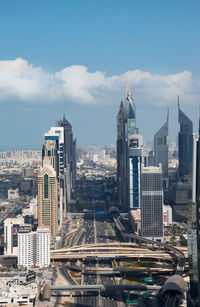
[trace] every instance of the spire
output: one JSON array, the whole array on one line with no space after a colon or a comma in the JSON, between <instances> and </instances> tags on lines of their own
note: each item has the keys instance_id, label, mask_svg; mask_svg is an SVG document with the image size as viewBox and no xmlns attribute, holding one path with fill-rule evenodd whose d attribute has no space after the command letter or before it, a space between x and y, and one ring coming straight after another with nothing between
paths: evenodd
<instances>
[{"instance_id":1,"label":"spire","mask_svg":"<svg viewBox=\"0 0 200 307\"><path fill-rule=\"evenodd\" d=\"M168 127L169 119L169 106L167 109L167 125Z\"/></svg>"},{"instance_id":2,"label":"spire","mask_svg":"<svg viewBox=\"0 0 200 307\"><path fill-rule=\"evenodd\" d=\"M179 99L179 95L177 96L178 104L178 110L180 110L180 104Z\"/></svg>"},{"instance_id":3,"label":"spire","mask_svg":"<svg viewBox=\"0 0 200 307\"><path fill-rule=\"evenodd\" d=\"M200 136L200 105L199 107L199 138Z\"/></svg>"}]
</instances>

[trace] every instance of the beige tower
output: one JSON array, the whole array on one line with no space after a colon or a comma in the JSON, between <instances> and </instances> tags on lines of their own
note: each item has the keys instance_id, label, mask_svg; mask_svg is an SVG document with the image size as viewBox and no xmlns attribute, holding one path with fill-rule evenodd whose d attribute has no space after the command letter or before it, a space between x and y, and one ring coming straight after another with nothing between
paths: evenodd
<instances>
[{"instance_id":1,"label":"beige tower","mask_svg":"<svg viewBox=\"0 0 200 307\"><path fill-rule=\"evenodd\" d=\"M58 194L57 196L58 191L57 187L58 187L56 175L56 171L54 169L51 165L43 165L45 166L40 169L38 176L38 226L48 226L50 230L51 239L52 241L55 237L57 233L58 223Z\"/></svg>"}]
</instances>

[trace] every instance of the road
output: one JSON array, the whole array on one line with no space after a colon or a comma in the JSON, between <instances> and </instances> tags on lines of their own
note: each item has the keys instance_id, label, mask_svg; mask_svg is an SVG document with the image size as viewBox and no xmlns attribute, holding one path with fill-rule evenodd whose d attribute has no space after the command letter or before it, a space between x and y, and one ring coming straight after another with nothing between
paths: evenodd
<instances>
[{"instance_id":1,"label":"road","mask_svg":"<svg viewBox=\"0 0 200 307\"><path fill-rule=\"evenodd\" d=\"M95 194L97 198L101 198L101 183L95 184L95 187L91 181L91 185L87 184L87 195L91 196L85 199L85 208L91 212L89 213L85 212L84 216L83 227L84 231L76 243L76 245L98 243L102 243L109 244L107 243L117 240L110 231L106 222L106 218L105 209L106 203L102 200L95 199ZM84 306L90 306L97 307L101 306L110 307L121 307L126 305L122 300L122 296L119 292L113 291L109 291L107 294L105 290L103 293L94 292L80 293L76 294L75 301L75 305L79 307ZM112 267L112 262L108 259L102 261L97 259L91 253L91 257L83 261L83 266L88 269L83 273L82 278L82 284L88 285L99 284L115 284L115 280L114 276L103 275L95 271L90 270L90 268L99 267L103 267L108 268ZM70 279L68 274L64 273L69 282L69 278ZM66 271L66 267L63 266L63 272Z\"/></svg>"}]
</instances>

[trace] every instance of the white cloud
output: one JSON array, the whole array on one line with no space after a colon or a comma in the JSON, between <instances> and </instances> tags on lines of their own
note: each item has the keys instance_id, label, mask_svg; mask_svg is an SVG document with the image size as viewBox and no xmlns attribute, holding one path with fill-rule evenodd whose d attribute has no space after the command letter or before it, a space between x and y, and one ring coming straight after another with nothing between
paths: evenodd
<instances>
[{"instance_id":1,"label":"white cloud","mask_svg":"<svg viewBox=\"0 0 200 307\"><path fill-rule=\"evenodd\" d=\"M47 73L39 67L34 67L22 58L10 61L0 61L0 102L13 101L24 101L28 103L56 103L56 101L74 101L75 103L92 104L118 104L125 90L127 84L128 84L137 100L137 104L164 105L169 105L175 103L178 93L181 97L181 100L186 104L195 104L199 102L200 94L199 79L193 79L191 71L185 71L169 75L154 75L149 72L144 72L140 70L136 70L128 71L120 75L107 76L105 72L97 71L93 73L88 72L87 66L73 66L67 67L53 74Z\"/></svg>"}]
</instances>

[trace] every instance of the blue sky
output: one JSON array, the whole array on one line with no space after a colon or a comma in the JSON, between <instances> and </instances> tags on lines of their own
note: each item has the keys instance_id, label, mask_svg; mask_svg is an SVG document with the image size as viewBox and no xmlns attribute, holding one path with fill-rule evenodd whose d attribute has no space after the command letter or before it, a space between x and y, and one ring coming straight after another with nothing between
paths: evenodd
<instances>
[{"instance_id":1,"label":"blue sky","mask_svg":"<svg viewBox=\"0 0 200 307\"><path fill-rule=\"evenodd\" d=\"M121 99L128 83L133 93L137 109L137 121L139 129L145 140L150 139L166 118L166 109L170 106L170 137L175 137L178 131L176 98L179 93L182 108L196 124L198 107L200 99L200 38L199 34L200 24L200 1L170 0L166 1L154 0L103 0L99 1L91 0L60 0L54 1L48 0L38 1L8 0L0 2L0 150L19 148L41 148L43 140L43 135L64 113L71 123L79 145L96 144L114 144L116 139L116 117Z\"/></svg>"}]
</instances>

